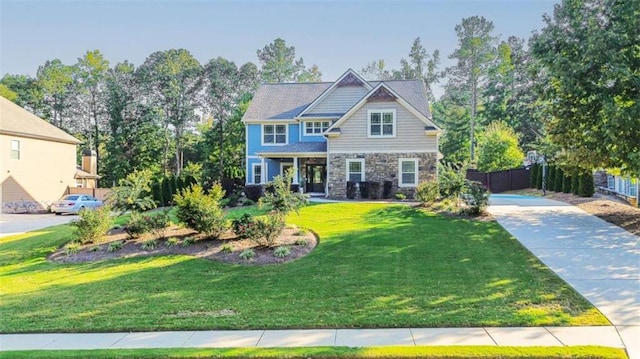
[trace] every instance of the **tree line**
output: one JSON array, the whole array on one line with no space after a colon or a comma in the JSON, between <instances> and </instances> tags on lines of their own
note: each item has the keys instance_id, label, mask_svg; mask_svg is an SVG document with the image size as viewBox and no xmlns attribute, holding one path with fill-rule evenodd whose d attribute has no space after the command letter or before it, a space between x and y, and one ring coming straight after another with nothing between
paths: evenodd
<instances>
[{"instance_id":1,"label":"tree line","mask_svg":"<svg viewBox=\"0 0 640 359\"><path fill-rule=\"evenodd\" d=\"M523 151L536 150L568 171L612 167L631 173L640 174L640 35L635 19L640 18L640 0L563 0L550 15L544 15L545 27L527 39L497 36L492 22L480 16L465 17L455 28L458 46L448 57L454 64L441 69L440 51L427 52L419 37L414 40L407 57L402 59L397 68L389 68L383 58L365 65L360 72L367 80L418 79L423 82L435 122L445 130L439 147L446 162L468 163L480 170L498 170L522 165ZM227 178L244 177L244 129L241 119L259 83L321 81L322 73L316 64L306 68L304 62L283 39L277 39L256 52L258 64L250 62L239 66L221 56L201 65L185 48L154 52L139 67L127 61L112 66L99 50L89 51L74 64L68 66L55 58L40 66L35 77L7 74L0 81L0 94L80 138L99 155L99 171L104 186L111 186L133 171L147 169L159 177L171 175L193 176L204 183ZM445 93L436 100L432 89L441 82Z\"/></svg>"}]
</instances>

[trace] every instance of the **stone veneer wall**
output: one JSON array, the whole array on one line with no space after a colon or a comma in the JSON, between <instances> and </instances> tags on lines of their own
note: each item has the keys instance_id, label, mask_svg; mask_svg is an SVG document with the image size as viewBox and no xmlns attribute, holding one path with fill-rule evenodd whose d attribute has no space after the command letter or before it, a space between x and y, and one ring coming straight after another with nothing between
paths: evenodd
<instances>
[{"instance_id":1,"label":"stone veneer wall","mask_svg":"<svg viewBox=\"0 0 640 359\"><path fill-rule=\"evenodd\" d=\"M415 153L407 152L405 153L370 153L336 154L330 153L327 160L329 167L328 179L329 185L329 197L334 198L346 198L346 159L365 159L365 177L366 181L374 181L381 182L381 189L384 181L393 181L392 193L394 194L399 192L403 193L409 198L414 198L415 192L415 188L411 187L398 188L398 167L400 158L415 158L419 159L419 183L429 180L435 179L437 174L437 153Z\"/></svg>"}]
</instances>

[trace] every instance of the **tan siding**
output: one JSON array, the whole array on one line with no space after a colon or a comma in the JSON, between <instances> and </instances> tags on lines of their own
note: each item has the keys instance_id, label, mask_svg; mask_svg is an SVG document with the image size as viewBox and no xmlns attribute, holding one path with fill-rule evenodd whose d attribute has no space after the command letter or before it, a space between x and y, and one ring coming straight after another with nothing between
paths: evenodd
<instances>
[{"instance_id":1,"label":"tan siding","mask_svg":"<svg viewBox=\"0 0 640 359\"><path fill-rule=\"evenodd\" d=\"M368 91L367 89L361 86L346 86L335 88L332 92L312 109L310 110L309 114L318 113L344 113L347 111L365 95Z\"/></svg>"},{"instance_id":2,"label":"tan siding","mask_svg":"<svg viewBox=\"0 0 640 359\"><path fill-rule=\"evenodd\" d=\"M336 138L329 138L330 148L332 152L348 151L353 152L358 152L362 151L371 152L379 151L386 152L412 152L416 151L437 152L438 142L436 135L425 136L425 124L419 119L401 105L395 102L368 102L363 106L340 126L341 135ZM372 109L396 109L396 138L367 138L367 111Z\"/></svg>"},{"instance_id":3,"label":"tan siding","mask_svg":"<svg viewBox=\"0 0 640 359\"><path fill-rule=\"evenodd\" d=\"M49 204L62 196L68 186L76 186L74 176L76 169L76 145L22 137L4 135L0 135L0 159L1 199L3 211L10 211L10 206L16 206L16 203L29 202L39 204L39 210L46 209ZM20 160L10 159L10 150L11 140L20 140Z\"/></svg>"}]
</instances>

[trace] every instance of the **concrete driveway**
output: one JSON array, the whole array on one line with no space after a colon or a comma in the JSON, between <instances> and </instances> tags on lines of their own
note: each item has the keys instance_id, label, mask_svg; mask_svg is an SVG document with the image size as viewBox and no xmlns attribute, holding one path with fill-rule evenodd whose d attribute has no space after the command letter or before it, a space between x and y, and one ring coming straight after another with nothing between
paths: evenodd
<instances>
[{"instance_id":1,"label":"concrete driveway","mask_svg":"<svg viewBox=\"0 0 640 359\"><path fill-rule=\"evenodd\" d=\"M8 214L0 213L0 237L4 237L9 235L22 233L60 224L65 224L79 217L76 215L67 215L57 216L54 214Z\"/></svg>"},{"instance_id":2,"label":"concrete driveway","mask_svg":"<svg viewBox=\"0 0 640 359\"><path fill-rule=\"evenodd\" d=\"M511 195L491 195L489 212L494 215L499 223L535 255L601 311L616 327L628 350L631 358L640 358L640 285L640 238L618 227L585 212L577 207L560 202L538 197Z\"/></svg>"}]
</instances>

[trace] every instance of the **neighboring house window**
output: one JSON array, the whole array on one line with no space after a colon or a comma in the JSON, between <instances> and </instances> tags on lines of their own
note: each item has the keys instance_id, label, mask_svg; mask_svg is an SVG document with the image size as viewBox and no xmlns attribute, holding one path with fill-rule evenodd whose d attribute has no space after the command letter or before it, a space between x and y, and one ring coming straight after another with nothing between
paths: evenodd
<instances>
[{"instance_id":1,"label":"neighboring house window","mask_svg":"<svg viewBox=\"0 0 640 359\"><path fill-rule=\"evenodd\" d=\"M317 135L321 134L327 130L330 126L330 121L306 121L308 122L304 122L305 128L305 135Z\"/></svg>"},{"instance_id":2,"label":"neighboring house window","mask_svg":"<svg viewBox=\"0 0 640 359\"><path fill-rule=\"evenodd\" d=\"M11 149L10 158L13 159L19 160L20 158L20 141L18 140L12 140L11 143Z\"/></svg>"},{"instance_id":3,"label":"neighboring house window","mask_svg":"<svg viewBox=\"0 0 640 359\"><path fill-rule=\"evenodd\" d=\"M399 159L399 187L415 187L418 182L418 159Z\"/></svg>"},{"instance_id":4,"label":"neighboring house window","mask_svg":"<svg viewBox=\"0 0 640 359\"><path fill-rule=\"evenodd\" d=\"M636 178L631 178L629 181L630 185L629 186L629 196L633 197L637 197L638 191L638 179Z\"/></svg>"},{"instance_id":5,"label":"neighboring house window","mask_svg":"<svg viewBox=\"0 0 640 359\"><path fill-rule=\"evenodd\" d=\"M365 159L348 159L346 164L347 168L346 175L346 180L353 182L365 182Z\"/></svg>"},{"instance_id":6,"label":"neighboring house window","mask_svg":"<svg viewBox=\"0 0 640 359\"><path fill-rule=\"evenodd\" d=\"M287 125L283 124L277 125L262 125L263 133L263 144L287 144Z\"/></svg>"},{"instance_id":7,"label":"neighboring house window","mask_svg":"<svg viewBox=\"0 0 640 359\"><path fill-rule=\"evenodd\" d=\"M84 179L76 179L76 187L78 188L82 188L84 187L83 180Z\"/></svg>"},{"instance_id":8,"label":"neighboring house window","mask_svg":"<svg viewBox=\"0 0 640 359\"><path fill-rule=\"evenodd\" d=\"M253 164L253 183L256 184L261 184L262 182L262 166L259 164Z\"/></svg>"},{"instance_id":9,"label":"neighboring house window","mask_svg":"<svg viewBox=\"0 0 640 359\"><path fill-rule=\"evenodd\" d=\"M396 133L396 110L368 110L368 137L395 137Z\"/></svg>"}]
</instances>

